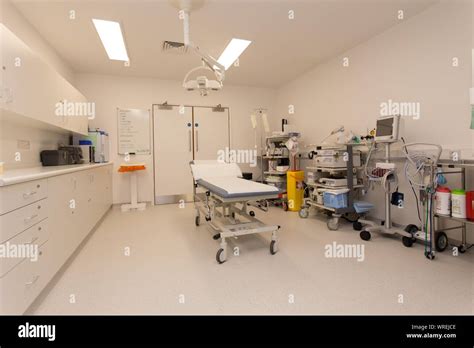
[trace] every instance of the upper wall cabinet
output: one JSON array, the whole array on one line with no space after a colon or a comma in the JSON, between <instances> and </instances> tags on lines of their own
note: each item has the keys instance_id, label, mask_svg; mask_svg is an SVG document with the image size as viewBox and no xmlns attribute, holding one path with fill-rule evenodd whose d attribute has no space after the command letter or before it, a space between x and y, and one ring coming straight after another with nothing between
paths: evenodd
<instances>
[{"instance_id":1,"label":"upper wall cabinet","mask_svg":"<svg viewBox=\"0 0 474 348\"><path fill-rule=\"evenodd\" d=\"M27 45L2 24L0 24L1 77L0 82L0 107L10 112L39 120L72 132L87 134L88 130L88 119L87 115L88 107L86 98L56 71L31 50Z\"/></svg>"}]
</instances>

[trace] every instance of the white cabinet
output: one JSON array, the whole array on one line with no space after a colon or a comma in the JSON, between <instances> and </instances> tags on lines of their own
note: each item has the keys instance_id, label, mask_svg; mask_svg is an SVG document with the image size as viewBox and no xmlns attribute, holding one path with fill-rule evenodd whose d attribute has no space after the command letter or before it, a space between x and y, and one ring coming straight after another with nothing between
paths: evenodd
<instances>
[{"instance_id":1,"label":"white cabinet","mask_svg":"<svg viewBox=\"0 0 474 348\"><path fill-rule=\"evenodd\" d=\"M29 258L10 258L0 259L0 314L22 314L34 300L105 214L112 204L112 164L101 166L96 166L71 173L4 187L0 187L0 244L18 245L37 245L40 251L39 259L35 262Z\"/></svg>"},{"instance_id":2,"label":"white cabinet","mask_svg":"<svg viewBox=\"0 0 474 348\"><path fill-rule=\"evenodd\" d=\"M54 177L48 179L48 196L51 203L51 209L55 213L50 217L51 232L52 236L51 240L54 251L52 262L55 268L59 269L65 261L72 253L88 234L110 207L112 203L111 188L112 182L111 171L112 165L105 166Z\"/></svg>"},{"instance_id":3,"label":"white cabinet","mask_svg":"<svg viewBox=\"0 0 474 348\"><path fill-rule=\"evenodd\" d=\"M0 71L1 90L0 97L0 108L12 113L35 119L76 133L87 134L88 121L87 116L60 114L56 112L59 105L66 102L73 103L86 103L86 98L56 71L38 56L23 42L2 24L0 24L1 58L2 65Z\"/></svg>"},{"instance_id":4,"label":"white cabinet","mask_svg":"<svg viewBox=\"0 0 474 348\"><path fill-rule=\"evenodd\" d=\"M1 189L0 204L0 215L1 215L42 199L47 197L47 180L46 179L42 180L39 180L27 182L11 186L7 186Z\"/></svg>"}]
</instances>

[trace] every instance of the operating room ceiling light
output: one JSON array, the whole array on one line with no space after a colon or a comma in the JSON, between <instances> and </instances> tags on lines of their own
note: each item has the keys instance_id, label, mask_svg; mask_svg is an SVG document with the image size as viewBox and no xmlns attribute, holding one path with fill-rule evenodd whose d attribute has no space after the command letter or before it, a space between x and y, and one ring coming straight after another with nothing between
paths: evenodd
<instances>
[{"instance_id":1,"label":"operating room ceiling light","mask_svg":"<svg viewBox=\"0 0 474 348\"><path fill-rule=\"evenodd\" d=\"M124 61L128 62L129 60L120 24L118 22L105 20L96 19L92 19L93 23L100 38L110 60Z\"/></svg>"},{"instance_id":2,"label":"operating room ceiling light","mask_svg":"<svg viewBox=\"0 0 474 348\"><path fill-rule=\"evenodd\" d=\"M227 46L221 55L218 60L219 63L224 66L226 71L234 63L250 44L252 41L246 40L233 38Z\"/></svg>"}]
</instances>

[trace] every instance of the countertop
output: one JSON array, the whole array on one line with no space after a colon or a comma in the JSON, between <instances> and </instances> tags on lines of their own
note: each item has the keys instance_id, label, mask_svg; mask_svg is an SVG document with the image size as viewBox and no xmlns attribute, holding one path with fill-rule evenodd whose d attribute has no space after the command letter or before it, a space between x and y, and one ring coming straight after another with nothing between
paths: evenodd
<instances>
[{"instance_id":1,"label":"countertop","mask_svg":"<svg viewBox=\"0 0 474 348\"><path fill-rule=\"evenodd\" d=\"M4 171L4 173L0 175L0 187L5 186L16 184L29 181L36 180L59 175L66 174L78 171L101 167L102 166L112 165L112 162L108 162L106 163L82 164L72 165L37 167L25 168L9 170Z\"/></svg>"}]
</instances>

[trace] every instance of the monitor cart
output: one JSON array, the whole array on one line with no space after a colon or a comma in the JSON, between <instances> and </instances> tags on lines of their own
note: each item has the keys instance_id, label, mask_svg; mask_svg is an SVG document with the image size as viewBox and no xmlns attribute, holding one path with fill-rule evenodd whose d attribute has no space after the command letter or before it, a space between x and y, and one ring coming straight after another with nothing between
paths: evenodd
<instances>
[{"instance_id":1,"label":"monitor cart","mask_svg":"<svg viewBox=\"0 0 474 348\"><path fill-rule=\"evenodd\" d=\"M348 156L347 165L344 167L329 167L319 166L307 167L307 169L317 173L326 173L331 175L338 174L343 175L347 180L347 186L338 188L348 188L347 207L341 208L335 208L324 206L324 204L317 202L314 194L310 194L308 199L306 197L304 203L298 215L302 218L308 218L311 207L328 214L327 226L329 230L337 230L339 227L339 221L342 216L347 216L352 215L357 218L352 219L355 225L357 221L358 217L353 205L356 195L358 189L364 186L361 184L354 185L353 180L357 173L357 169L353 164L353 152L355 144L348 144L346 145L340 145L336 146L332 145L321 145L316 147L316 150L341 150L347 152ZM335 187L319 183L307 183L308 187L313 191L319 189L334 189Z\"/></svg>"},{"instance_id":2,"label":"monitor cart","mask_svg":"<svg viewBox=\"0 0 474 348\"><path fill-rule=\"evenodd\" d=\"M268 200L268 203L275 206L281 206L286 211L288 210L287 195L287 170L281 171L276 170L277 166L290 166L290 159L289 152L285 144L290 139L290 135L275 135L266 137L265 144L266 153L262 155L262 182L266 184L274 186L280 189L279 199Z\"/></svg>"}]
</instances>

